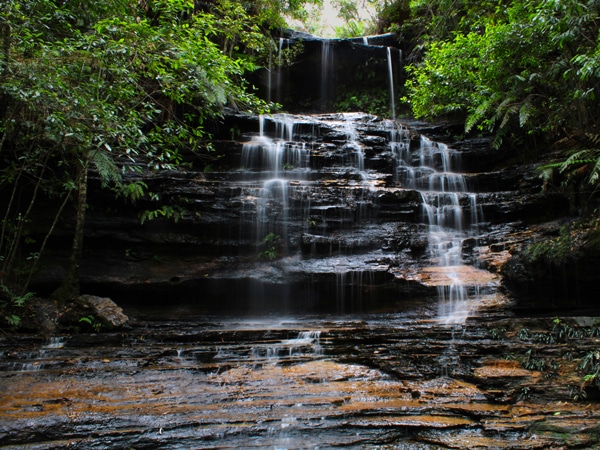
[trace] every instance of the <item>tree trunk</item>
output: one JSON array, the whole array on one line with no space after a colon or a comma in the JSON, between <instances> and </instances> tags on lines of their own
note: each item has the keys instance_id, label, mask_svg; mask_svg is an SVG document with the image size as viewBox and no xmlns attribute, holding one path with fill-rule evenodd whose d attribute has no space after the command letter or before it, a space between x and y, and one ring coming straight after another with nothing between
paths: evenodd
<instances>
[{"instance_id":1,"label":"tree trunk","mask_svg":"<svg viewBox=\"0 0 600 450\"><path fill-rule=\"evenodd\" d=\"M77 185L78 191L75 228L73 242L67 272L59 288L53 293L52 298L63 302L71 300L79 296L80 292L80 275L79 271L83 250L84 226L87 197L87 183L90 154L87 150L83 156L82 165L77 176Z\"/></svg>"}]
</instances>

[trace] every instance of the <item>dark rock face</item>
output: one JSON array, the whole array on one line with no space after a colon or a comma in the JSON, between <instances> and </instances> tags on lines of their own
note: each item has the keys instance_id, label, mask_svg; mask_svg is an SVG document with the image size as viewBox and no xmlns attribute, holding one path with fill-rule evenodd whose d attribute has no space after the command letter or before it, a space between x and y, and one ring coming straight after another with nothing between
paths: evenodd
<instances>
[{"instance_id":1,"label":"dark rock face","mask_svg":"<svg viewBox=\"0 0 600 450\"><path fill-rule=\"evenodd\" d=\"M419 173L420 124L401 127L365 114L332 114L313 116L279 115L269 119L230 114L215 130L212 143L222 156L206 165L206 160L188 154L189 168L176 173L145 174L139 176L165 203L182 209L178 223L161 218L140 225L137 214L154 206L142 203L134 205L119 203L101 189L92 189L86 227L86 251L81 269L83 290L120 301L127 299L146 302L182 301L205 305L208 309L253 308L296 310L355 310L421 296L437 296L440 274L427 268L436 264L428 250L430 241L422 191L413 187L407 173ZM469 286L497 284L499 267L509 256L506 243L528 223L564 214L569 207L563 197L542 194L540 182L526 171L510 165L498 170L510 155L499 152L492 158L481 158L477 150L485 146L481 140L458 142L448 152L456 167L463 167L465 184L478 194L457 194L458 204L464 213L463 226L471 230L470 238L461 240L462 260L476 266L469 273ZM56 244L36 281L37 292L50 291L61 279L65 250ZM408 167L397 158L400 152L407 152ZM238 139L232 141L228 135L231 128L239 131ZM65 243L70 229L63 227Z\"/></svg>"},{"instance_id":2,"label":"dark rock face","mask_svg":"<svg viewBox=\"0 0 600 450\"><path fill-rule=\"evenodd\" d=\"M586 229L571 229L567 255L550 256L539 260L522 253L528 245L544 245L549 248L552 242L566 238L560 236L560 228L568 226L569 222L564 220L546 223L529 229L529 235L516 246L513 257L509 259L502 269L502 274L506 287L509 288L521 309L536 309L542 311L568 309L568 310L587 309L596 310L598 306L597 298L593 293L597 290L598 276L600 272L600 253L597 246L589 242Z\"/></svg>"},{"instance_id":3,"label":"dark rock face","mask_svg":"<svg viewBox=\"0 0 600 450\"><path fill-rule=\"evenodd\" d=\"M285 33L271 57L271 66L257 72L251 80L253 85L257 86L262 98L281 104L286 111L297 113L338 111L341 107L350 106L352 97L360 97L366 93L386 98L386 104L390 82L388 73L390 63L392 67L392 81L398 94L404 83L403 60L401 46L395 35L390 34L351 39L326 39L295 32ZM301 48L292 65L281 64L282 56L287 50Z\"/></svg>"}]
</instances>

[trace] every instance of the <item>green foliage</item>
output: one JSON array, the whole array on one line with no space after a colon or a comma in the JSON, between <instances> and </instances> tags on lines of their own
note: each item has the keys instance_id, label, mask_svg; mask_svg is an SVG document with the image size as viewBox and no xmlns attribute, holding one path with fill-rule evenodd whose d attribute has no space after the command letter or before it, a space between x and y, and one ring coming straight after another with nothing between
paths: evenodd
<instances>
[{"instance_id":1,"label":"green foliage","mask_svg":"<svg viewBox=\"0 0 600 450\"><path fill-rule=\"evenodd\" d=\"M575 221L560 228L558 236L550 238L529 245L523 250L523 255L529 263L535 264L540 263L547 266L559 267L569 261L569 258L575 257L575 252L589 250L596 252L600 250L600 219L593 217L590 219L584 219Z\"/></svg>"},{"instance_id":2,"label":"green foliage","mask_svg":"<svg viewBox=\"0 0 600 450\"><path fill-rule=\"evenodd\" d=\"M544 107L548 97L541 92L546 88L543 84L543 76L538 72L539 66L549 49L540 46L540 31L523 23L527 16L517 4L508 11L508 18L504 21L495 17L485 22L484 32L457 33L452 40L431 43L427 49L427 55L423 64L409 68L413 77L407 84L414 113L418 117L432 117L457 113L465 117L465 129L468 133L475 128L496 134L495 146L499 148L505 136L519 129L526 134L549 128L549 124L534 120L538 110Z\"/></svg>"},{"instance_id":3,"label":"green foliage","mask_svg":"<svg viewBox=\"0 0 600 450\"><path fill-rule=\"evenodd\" d=\"M11 315L5 316L5 319L9 326L14 327L12 328L17 328L21 325L22 321L22 320L21 316L13 314Z\"/></svg>"},{"instance_id":4,"label":"green foliage","mask_svg":"<svg viewBox=\"0 0 600 450\"><path fill-rule=\"evenodd\" d=\"M0 300L1 303L7 304L7 303L13 306L20 308L24 307L27 301L31 300L35 294L31 292L28 292L23 295L19 295L15 293L7 286L3 283L0 283L0 288L3 294L2 298L6 298L7 301Z\"/></svg>"},{"instance_id":5,"label":"green foliage","mask_svg":"<svg viewBox=\"0 0 600 450\"><path fill-rule=\"evenodd\" d=\"M412 18L417 10L429 17L421 38L421 45L425 50L424 60L409 67L408 98L416 117L430 118L456 113L465 119L466 131L478 130L495 134L495 147L506 143L535 142L536 137L569 135L599 125L599 105L594 100L600 72L597 20L600 9L598 2L573 0L557 2L551 0L518 2L452 2L445 0L411 2ZM443 8L451 3L456 14L448 15Z\"/></svg>"},{"instance_id":6,"label":"green foliage","mask_svg":"<svg viewBox=\"0 0 600 450\"><path fill-rule=\"evenodd\" d=\"M365 11L369 11L369 8L373 2L369 2L353 0L335 0L332 2L337 8L337 16L344 21L344 25L335 27L335 35L339 38L347 38L364 36L376 33L375 21L374 17L364 17Z\"/></svg>"},{"instance_id":7,"label":"green foliage","mask_svg":"<svg viewBox=\"0 0 600 450\"><path fill-rule=\"evenodd\" d=\"M243 3L220 0L201 7L192 0L155 0L144 2L131 2L124 0L54 2L46 0L17 1L7 0L0 11L0 187L8 198L1 215L0 244L1 277L18 283L17 269L24 258L21 249L26 246L31 213L41 201L57 199L56 219L47 231L49 237L68 200L78 199L78 221L85 219L87 171L94 170L104 186L134 202L144 199L156 200L142 181L132 181L123 174L145 170L169 170L182 164L181 151L202 151L199 144L205 137L204 125L207 119L218 117L226 105L259 112L267 112L269 105L255 97L243 77L245 72L255 70L268 53L273 41L266 30L279 28L284 25L283 15L302 16L306 0L282 2L255 0ZM157 217L177 218L182 214L177 206L159 206L146 212L141 220ZM28 255L41 255L46 238ZM75 258L80 251L80 245L73 244Z\"/></svg>"},{"instance_id":8,"label":"green foliage","mask_svg":"<svg viewBox=\"0 0 600 450\"><path fill-rule=\"evenodd\" d=\"M97 321L93 315L88 315L90 316L85 316L80 318L79 321L80 324L84 325L89 328L93 329L95 332L99 332L102 328L102 324L98 321Z\"/></svg>"},{"instance_id":9,"label":"green foliage","mask_svg":"<svg viewBox=\"0 0 600 450\"><path fill-rule=\"evenodd\" d=\"M525 401L530 399L532 394L531 389L529 386L524 386L519 389L517 396L518 401Z\"/></svg>"},{"instance_id":10,"label":"green foliage","mask_svg":"<svg viewBox=\"0 0 600 450\"><path fill-rule=\"evenodd\" d=\"M596 349L587 352L583 356L579 365L579 369L587 373L584 377L584 381L588 382L593 380L597 383L600 388L600 383L598 379L598 375L600 374L600 350Z\"/></svg>"},{"instance_id":11,"label":"green foliage","mask_svg":"<svg viewBox=\"0 0 600 450\"><path fill-rule=\"evenodd\" d=\"M566 262L570 255L572 248L571 232L569 227L563 227L560 232L559 236L529 245L524 249L523 256L531 263L541 263L553 266L560 266Z\"/></svg>"},{"instance_id":12,"label":"green foliage","mask_svg":"<svg viewBox=\"0 0 600 450\"><path fill-rule=\"evenodd\" d=\"M28 301L29 301L33 298L35 294L31 292L28 292L22 295L17 294L6 285L4 283L0 283L0 310L3 314L4 321L12 328L17 328L21 325L25 311L25 307Z\"/></svg>"},{"instance_id":13,"label":"green foliage","mask_svg":"<svg viewBox=\"0 0 600 450\"><path fill-rule=\"evenodd\" d=\"M141 213L140 218L140 223L143 224L148 220L152 220L161 217L168 219L172 219L174 222L178 222L181 217L183 212L182 208L176 205L164 205L159 208L154 210L146 210Z\"/></svg>"},{"instance_id":14,"label":"green foliage","mask_svg":"<svg viewBox=\"0 0 600 450\"><path fill-rule=\"evenodd\" d=\"M266 249L259 253L259 258L261 259L265 259L271 261L276 259L277 257L277 249L273 246Z\"/></svg>"},{"instance_id":15,"label":"green foliage","mask_svg":"<svg viewBox=\"0 0 600 450\"><path fill-rule=\"evenodd\" d=\"M506 336L506 328L495 328L497 327L490 329L488 332L490 339L495 340L503 340Z\"/></svg>"},{"instance_id":16,"label":"green foliage","mask_svg":"<svg viewBox=\"0 0 600 450\"><path fill-rule=\"evenodd\" d=\"M335 27L335 33L336 37L341 38L349 38L362 36L366 36L373 33L370 32L370 24L363 21L353 20L346 22L344 26Z\"/></svg>"},{"instance_id":17,"label":"green foliage","mask_svg":"<svg viewBox=\"0 0 600 450\"><path fill-rule=\"evenodd\" d=\"M562 160L543 165L539 170L546 189L553 185L558 184L561 189L567 189L574 187L579 190L584 191L592 187L592 191L588 198L592 198L600 184L600 139L600 135L592 135L588 134L585 144L586 148L573 150L566 152ZM595 145L599 145L599 147L593 148L587 147L590 144Z\"/></svg>"},{"instance_id":18,"label":"green foliage","mask_svg":"<svg viewBox=\"0 0 600 450\"><path fill-rule=\"evenodd\" d=\"M582 401L587 399L587 395L586 388L591 387L600 388L600 349L595 349L585 352L581 358L578 369L582 375L580 386L573 386L571 389L571 395L574 401Z\"/></svg>"},{"instance_id":19,"label":"green foliage","mask_svg":"<svg viewBox=\"0 0 600 450\"><path fill-rule=\"evenodd\" d=\"M281 240L281 236L276 234L272 232L270 232L263 238L262 242L263 246L267 247L259 253L258 257L261 259L265 259L271 261L277 258L278 254L278 247Z\"/></svg>"},{"instance_id":20,"label":"green foliage","mask_svg":"<svg viewBox=\"0 0 600 450\"><path fill-rule=\"evenodd\" d=\"M347 96L336 102L335 107L336 111L354 112L359 111L377 115L381 117L386 117L390 115L390 110L387 91L383 90L378 92L373 90L368 92L356 92L346 93Z\"/></svg>"},{"instance_id":21,"label":"green foliage","mask_svg":"<svg viewBox=\"0 0 600 450\"><path fill-rule=\"evenodd\" d=\"M116 193L118 196L122 196L134 203L143 198L146 194L148 187L146 183L140 180L135 180L128 183L120 184Z\"/></svg>"},{"instance_id":22,"label":"green foliage","mask_svg":"<svg viewBox=\"0 0 600 450\"><path fill-rule=\"evenodd\" d=\"M576 386L571 386L570 395L573 400L585 400L588 395L586 391L589 387L600 388L600 350L596 349L584 351L578 359L571 350L572 346L586 346L590 343L595 341L600 334L600 326L581 326L564 319L556 318L547 324L547 328L533 331L525 327L517 331L516 337L522 341L530 341L532 346L523 355L511 355L511 358L519 360L525 369L545 372L546 377L564 375L570 379L578 374L581 378L581 383ZM562 351L562 359L577 364L559 364L554 358ZM553 356L542 356L545 351Z\"/></svg>"},{"instance_id":23,"label":"green foliage","mask_svg":"<svg viewBox=\"0 0 600 450\"><path fill-rule=\"evenodd\" d=\"M532 349L530 349L525 353L525 357L522 363L523 367L528 370L533 370L543 372L548 370L548 364L544 358L535 357L533 354Z\"/></svg>"}]
</instances>

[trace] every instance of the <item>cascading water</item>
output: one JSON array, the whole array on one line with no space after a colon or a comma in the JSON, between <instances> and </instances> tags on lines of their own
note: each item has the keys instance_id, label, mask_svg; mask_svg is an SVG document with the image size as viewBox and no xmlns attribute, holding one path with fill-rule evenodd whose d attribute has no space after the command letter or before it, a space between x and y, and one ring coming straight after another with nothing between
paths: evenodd
<instances>
[{"instance_id":1,"label":"cascading water","mask_svg":"<svg viewBox=\"0 0 600 450\"><path fill-rule=\"evenodd\" d=\"M269 359L274 359L277 363L283 357L291 358L296 356L307 357L312 359L323 355L323 349L321 343L321 330L312 330L310 331L301 331L296 338L291 339L287 339L275 344L271 344L266 347L265 356ZM263 352L257 349L258 355L262 356Z\"/></svg>"},{"instance_id":2,"label":"cascading water","mask_svg":"<svg viewBox=\"0 0 600 450\"><path fill-rule=\"evenodd\" d=\"M405 133L393 129L391 143L393 152L396 158L396 177L401 184L420 191L422 199L423 219L429 229L428 238L430 259L434 265L430 270L430 274L438 290L439 302L439 320L448 324L463 324L470 312L471 299L463 278L465 266L462 255L463 242L470 237L476 237L479 230L481 213L477 203L477 194L467 192L465 179L463 175L452 170L458 163L458 153L451 150L446 144L434 142L421 135L418 152L414 155L410 150L410 142ZM470 210L468 221L465 215L464 206ZM475 295L478 289L474 287Z\"/></svg>"},{"instance_id":3,"label":"cascading water","mask_svg":"<svg viewBox=\"0 0 600 450\"><path fill-rule=\"evenodd\" d=\"M331 42L327 39L323 39L322 42L321 65L321 110L326 111L330 108L329 99L332 98L332 85L330 76L333 65L333 53L331 50Z\"/></svg>"},{"instance_id":4,"label":"cascading water","mask_svg":"<svg viewBox=\"0 0 600 450\"><path fill-rule=\"evenodd\" d=\"M387 53L388 76L389 80L389 86L390 106L390 110L392 119L395 120L395 109L394 76L393 69L392 52L390 47L387 47L386 51Z\"/></svg>"},{"instance_id":5,"label":"cascading water","mask_svg":"<svg viewBox=\"0 0 600 450\"><path fill-rule=\"evenodd\" d=\"M273 44L269 51L269 60L267 70L267 89L266 94L268 102L279 102L281 99L282 75L283 69L283 51L285 43L289 44L289 40L282 37L280 37L277 45ZM273 57L273 51L276 47L277 55L277 62L274 64Z\"/></svg>"},{"instance_id":6,"label":"cascading water","mask_svg":"<svg viewBox=\"0 0 600 450\"><path fill-rule=\"evenodd\" d=\"M248 170L250 197L255 199L256 227L257 240L260 244L269 234L287 243L287 227L289 218L290 178L300 179L309 166L310 152L305 142L294 141L294 128L296 123L294 118L286 114L271 116L259 116L259 135L243 145L242 154L242 165ZM271 125L273 137L269 137L266 132L267 122Z\"/></svg>"},{"instance_id":7,"label":"cascading water","mask_svg":"<svg viewBox=\"0 0 600 450\"><path fill-rule=\"evenodd\" d=\"M336 242L336 236L345 225L350 228L373 221L372 212L381 188L381 174L366 167L365 144L356 127L363 116L352 114L306 118L284 114L259 117L259 134L243 145L242 164L246 169L246 199L255 216L257 246L264 249L267 238L283 247L278 253L289 256L288 243L296 238L288 233L290 225L314 236L313 242ZM395 185L418 192L421 200L421 221L428 226L428 247L430 266L423 270L428 285L437 287L439 299L439 320L446 323L463 323L470 312L470 305L476 302L477 287L472 281L464 282L465 274L470 270L463 259L463 242L478 235L481 216L476 194L468 192L464 176L454 171L459 162L459 152L421 136L417 149L411 141L408 130L395 121L388 121L388 143L394 161L391 169ZM331 246L329 273L336 278L336 304L344 311L344 297L352 304L354 298L359 298L364 280L372 280L368 267L361 267L362 259ZM337 204L314 198L315 177L322 177L325 172L333 179L328 184L338 190L340 195L332 198ZM312 168L311 153L317 149L317 155L327 149L332 165L317 172ZM330 128L335 144L324 143L314 126ZM315 235L309 224L322 229L321 235ZM319 216L322 224L311 218Z\"/></svg>"},{"instance_id":8,"label":"cascading water","mask_svg":"<svg viewBox=\"0 0 600 450\"><path fill-rule=\"evenodd\" d=\"M259 259L264 262L263 269L268 266L281 272L281 290L287 292L287 282L291 273L311 271L319 267L323 277L329 277L336 286L335 307L337 311L351 311L362 308L365 287L375 282L374 270L385 272L385 266L367 254L355 254L354 247L364 241L370 246L370 239L362 236L361 224L367 224L374 220L379 186L383 186L382 174L366 166L367 148L361 138L364 131L357 128L361 124L375 119L360 112L306 117L281 114L260 117L258 134L251 136L242 148L242 193L243 215L248 220L253 216L255 238ZM328 255L324 260L322 246L325 242L329 247ZM263 291L257 290L254 297L260 297ZM324 184L330 187L323 191Z\"/></svg>"}]
</instances>

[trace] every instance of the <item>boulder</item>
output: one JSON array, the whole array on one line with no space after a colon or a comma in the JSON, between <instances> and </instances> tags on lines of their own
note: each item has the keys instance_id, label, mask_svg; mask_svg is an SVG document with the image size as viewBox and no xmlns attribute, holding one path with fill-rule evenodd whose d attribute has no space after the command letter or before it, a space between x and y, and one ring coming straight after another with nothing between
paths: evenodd
<instances>
[{"instance_id":1,"label":"boulder","mask_svg":"<svg viewBox=\"0 0 600 450\"><path fill-rule=\"evenodd\" d=\"M110 329L119 328L128 322L129 318L123 312L122 308L109 298L90 295L82 295L78 298L78 302L85 308L90 308L90 313L94 318L97 323L101 323L103 327Z\"/></svg>"}]
</instances>

